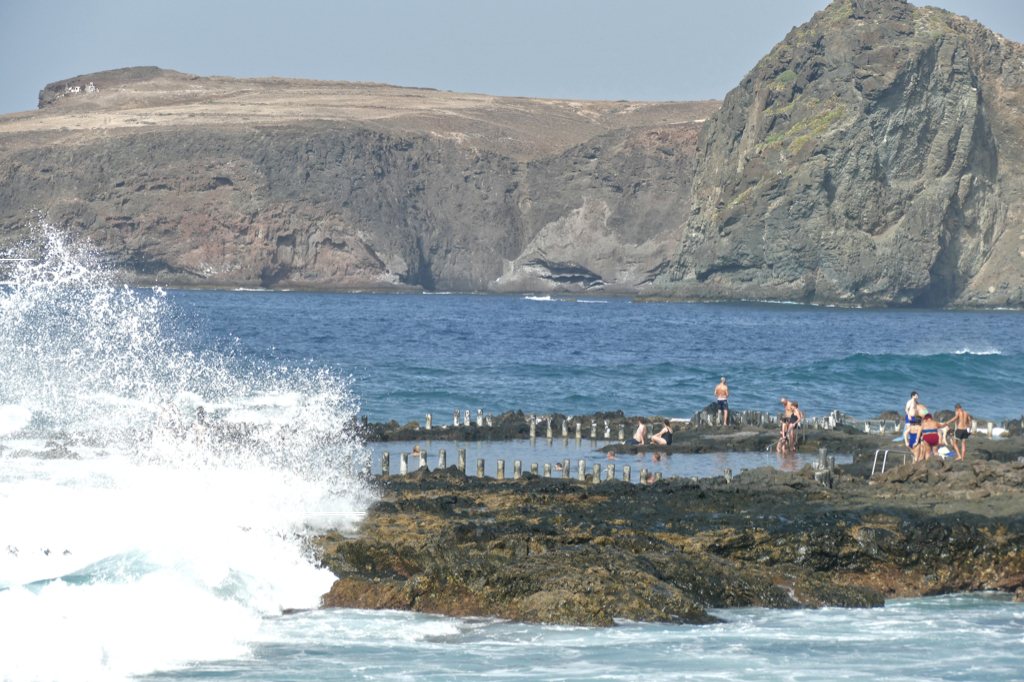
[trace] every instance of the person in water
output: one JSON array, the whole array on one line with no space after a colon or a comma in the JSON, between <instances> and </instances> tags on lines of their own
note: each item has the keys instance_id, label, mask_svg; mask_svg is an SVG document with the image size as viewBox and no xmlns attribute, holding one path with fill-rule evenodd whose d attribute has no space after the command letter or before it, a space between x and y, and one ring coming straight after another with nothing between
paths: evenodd
<instances>
[{"instance_id":1,"label":"person in water","mask_svg":"<svg viewBox=\"0 0 1024 682\"><path fill-rule=\"evenodd\" d=\"M921 441L919 455L914 461L929 460L931 456L936 454L937 448L940 442L939 430L942 425L934 419L931 413L923 406L919 406L919 413L922 413L921 432Z\"/></svg>"},{"instance_id":2,"label":"person in water","mask_svg":"<svg viewBox=\"0 0 1024 682\"><path fill-rule=\"evenodd\" d=\"M638 425L632 439L626 441L626 444L633 445L645 445L646 443L647 428L642 417L638 419Z\"/></svg>"},{"instance_id":3,"label":"person in water","mask_svg":"<svg viewBox=\"0 0 1024 682\"><path fill-rule=\"evenodd\" d=\"M955 413L953 418L943 424L947 425L955 422L955 426L953 444L953 448L956 454L956 460L963 461L965 457L966 449L966 441L971 435L971 428L973 420L972 416L963 409L958 402L955 406Z\"/></svg>"},{"instance_id":4,"label":"person in water","mask_svg":"<svg viewBox=\"0 0 1024 682\"><path fill-rule=\"evenodd\" d=\"M728 403L729 391L727 386L725 377L722 377L719 384L714 388L714 394L718 404L719 413L722 417L721 422L723 426L728 424L728 420L729 408Z\"/></svg>"},{"instance_id":5,"label":"person in water","mask_svg":"<svg viewBox=\"0 0 1024 682\"><path fill-rule=\"evenodd\" d=\"M672 445L673 433L669 421L664 421L662 429L657 433L651 436L650 439L651 443L662 445Z\"/></svg>"},{"instance_id":6,"label":"person in water","mask_svg":"<svg viewBox=\"0 0 1024 682\"><path fill-rule=\"evenodd\" d=\"M910 400L906 403L905 410L905 423L904 438L906 441L908 432L910 426L918 416L917 412L918 400L918 394L916 391L912 391Z\"/></svg>"}]
</instances>

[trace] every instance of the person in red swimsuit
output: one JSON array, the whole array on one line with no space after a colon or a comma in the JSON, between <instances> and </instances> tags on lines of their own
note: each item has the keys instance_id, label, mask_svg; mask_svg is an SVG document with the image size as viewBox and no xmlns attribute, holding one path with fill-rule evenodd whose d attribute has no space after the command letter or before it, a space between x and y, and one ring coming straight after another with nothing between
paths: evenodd
<instances>
[{"instance_id":1,"label":"person in red swimsuit","mask_svg":"<svg viewBox=\"0 0 1024 682\"><path fill-rule=\"evenodd\" d=\"M924 460L928 460L931 456L935 454L940 441L939 429L943 426L935 420L930 412L926 412L922 417L921 432L921 451Z\"/></svg>"}]
</instances>

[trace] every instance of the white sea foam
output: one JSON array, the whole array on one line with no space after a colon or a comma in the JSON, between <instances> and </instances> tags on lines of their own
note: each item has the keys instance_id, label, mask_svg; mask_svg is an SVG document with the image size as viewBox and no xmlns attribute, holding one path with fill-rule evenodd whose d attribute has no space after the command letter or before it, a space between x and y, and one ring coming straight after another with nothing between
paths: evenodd
<instances>
[{"instance_id":1,"label":"white sea foam","mask_svg":"<svg viewBox=\"0 0 1024 682\"><path fill-rule=\"evenodd\" d=\"M2 405L0 408L0 437L5 436L23 429L30 423L32 415L31 410L21 405Z\"/></svg>"},{"instance_id":2,"label":"white sea foam","mask_svg":"<svg viewBox=\"0 0 1024 682\"><path fill-rule=\"evenodd\" d=\"M204 660L245 657L264 617L288 608L315 608L334 576L312 564L303 538L317 531L351 528L372 497L352 472L365 466L367 453L344 428L356 408L345 383L326 372L256 364L208 350L188 327L176 327L161 291L143 294L115 285L90 254L45 227L37 244L22 247L40 260L20 262L7 289L0 292L0 517L3 521L0 573L0 678L6 680L118 679ZM201 404L206 410L203 422L192 416Z\"/></svg>"},{"instance_id":3,"label":"white sea foam","mask_svg":"<svg viewBox=\"0 0 1024 682\"><path fill-rule=\"evenodd\" d=\"M966 347L956 351L955 352L956 355L973 355L977 356L996 355L1002 355L1001 351L993 349L991 350L974 351Z\"/></svg>"}]
</instances>

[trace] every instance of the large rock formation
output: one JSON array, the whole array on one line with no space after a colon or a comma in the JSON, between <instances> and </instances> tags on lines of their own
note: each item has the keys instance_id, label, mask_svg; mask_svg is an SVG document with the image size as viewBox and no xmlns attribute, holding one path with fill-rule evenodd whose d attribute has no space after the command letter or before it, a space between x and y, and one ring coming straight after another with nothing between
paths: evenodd
<instances>
[{"instance_id":1,"label":"large rock formation","mask_svg":"<svg viewBox=\"0 0 1024 682\"><path fill-rule=\"evenodd\" d=\"M414 288L456 291L595 291L632 293L662 272L677 247L689 208L691 158L701 124L721 103L574 102L466 95L371 84L261 79L200 78L150 66L87 75L51 84L40 93L40 111L0 116L0 248L26 238L38 216L90 239L136 284L353 290Z\"/></svg>"},{"instance_id":2,"label":"large rock formation","mask_svg":"<svg viewBox=\"0 0 1024 682\"><path fill-rule=\"evenodd\" d=\"M933 8L917 8L901 0L838 0L793 31L754 67L705 126L698 142L691 214L676 259L658 282L660 296L690 299L770 299L871 305L1004 306L1024 303L1023 154L1024 49L970 20Z\"/></svg>"},{"instance_id":3,"label":"large rock formation","mask_svg":"<svg viewBox=\"0 0 1024 682\"><path fill-rule=\"evenodd\" d=\"M885 599L985 590L1020 594L1024 581L1024 525L1021 521L1024 463L922 461L870 476L870 458L836 470L830 482L809 466L795 473L765 467L744 471L734 478L672 478L640 486L617 480L543 478L527 474L512 482L466 476L456 468L380 478L382 499L370 509L355 538L332 532L311 541L318 558L339 577L323 600L323 606L407 610L462 616L493 616L529 622L608 626L621 619L657 622L710 623L719 619L707 609L733 607L805 608L882 606Z\"/></svg>"}]
</instances>

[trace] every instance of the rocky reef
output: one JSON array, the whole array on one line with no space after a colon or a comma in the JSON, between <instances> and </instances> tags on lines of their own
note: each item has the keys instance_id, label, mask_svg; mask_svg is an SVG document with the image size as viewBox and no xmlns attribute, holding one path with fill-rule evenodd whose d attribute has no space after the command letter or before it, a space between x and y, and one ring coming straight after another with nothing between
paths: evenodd
<instances>
[{"instance_id":1,"label":"rocky reef","mask_svg":"<svg viewBox=\"0 0 1024 682\"><path fill-rule=\"evenodd\" d=\"M895 306L1020 306L1024 300L1024 202L1024 147L1024 48L965 18L933 7L916 7L902 0L837 0L788 35L746 75L703 128L694 159L693 200L685 234L671 266L659 279L656 296L694 300L742 299Z\"/></svg>"},{"instance_id":2,"label":"rocky reef","mask_svg":"<svg viewBox=\"0 0 1024 682\"><path fill-rule=\"evenodd\" d=\"M312 551L338 577L322 606L401 609L461 616L494 616L529 622L609 626L617 619L708 624L719 619L707 610L741 605L778 608L879 607L888 598L977 590L1018 591L1024 583L1024 463L934 461L903 465L871 478L868 463L859 460L822 478L810 466L793 473L767 468L745 471L732 478L672 478L645 485L622 482L542 478L526 474L516 480L467 477L455 468L376 478L381 498L369 511L355 537L333 533L315 538Z\"/></svg>"}]
</instances>

